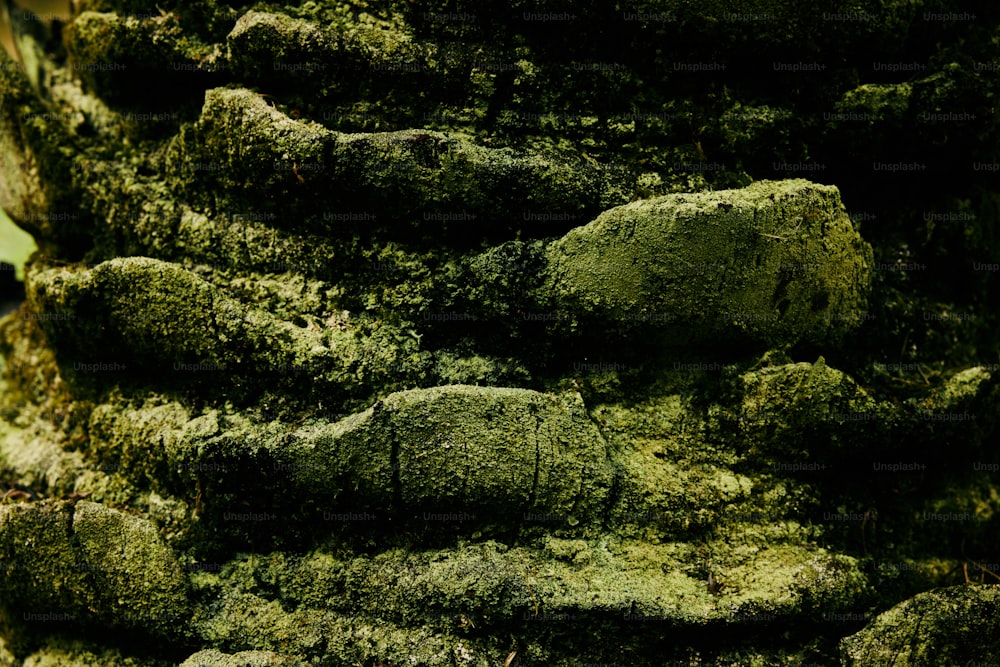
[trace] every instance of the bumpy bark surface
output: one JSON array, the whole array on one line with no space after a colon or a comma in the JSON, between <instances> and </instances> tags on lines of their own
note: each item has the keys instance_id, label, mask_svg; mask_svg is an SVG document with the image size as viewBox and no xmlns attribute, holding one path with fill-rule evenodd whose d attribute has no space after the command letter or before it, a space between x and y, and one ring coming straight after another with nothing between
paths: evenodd
<instances>
[{"instance_id":1,"label":"bumpy bark surface","mask_svg":"<svg viewBox=\"0 0 1000 667\"><path fill-rule=\"evenodd\" d=\"M961 664L994 656L998 634L969 631L995 614L996 547L1000 457L996 450L998 293L988 283L999 267L997 171L997 8L972 16L943 2L832 3L829 13L783 1L597 3L273 2L84 0L68 21L12 13L21 62L0 61L0 205L39 245L25 268L25 303L0 321L0 665L364 665Z\"/></svg>"}]
</instances>

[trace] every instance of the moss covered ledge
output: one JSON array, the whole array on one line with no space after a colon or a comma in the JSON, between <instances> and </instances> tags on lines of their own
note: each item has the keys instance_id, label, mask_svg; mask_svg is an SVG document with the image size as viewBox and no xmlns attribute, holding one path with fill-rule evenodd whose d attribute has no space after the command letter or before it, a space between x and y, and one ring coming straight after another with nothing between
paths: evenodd
<instances>
[{"instance_id":1,"label":"moss covered ledge","mask_svg":"<svg viewBox=\"0 0 1000 667\"><path fill-rule=\"evenodd\" d=\"M872 8L837 0L820 12L782 0L603 3L580 9L526 2L473 9L406 0L355 3L84 0L61 25L18 11L14 27L25 70L0 53L0 203L40 248L25 267L27 301L0 323L0 605L0 667L88 665L552 665L609 664L768 665L981 660L994 641L966 631L990 615L999 505L997 298L990 284L1000 260L997 238L995 68L1000 10L893 0Z\"/></svg>"}]
</instances>

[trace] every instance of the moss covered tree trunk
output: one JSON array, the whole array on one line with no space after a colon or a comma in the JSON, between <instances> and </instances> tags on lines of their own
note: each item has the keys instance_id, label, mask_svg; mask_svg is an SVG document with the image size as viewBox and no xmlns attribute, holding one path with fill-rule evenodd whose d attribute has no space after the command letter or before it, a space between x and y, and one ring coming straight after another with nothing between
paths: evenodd
<instances>
[{"instance_id":1,"label":"moss covered tree trunk","mask_svg":"<svg viewBox=\"0 0 1000 667\"><path fill-rule=\"evenodd\" d=\"M996 421L1000 356L994 275L1000 266L997 108L1000 9L947 2L832 2L820 9L781 0L611 3L246 2L83 0L67 16L10 9L16 57L0 56L0 205L39 247L24 266L24 302L0 321L0 665L592 665L965 664L1000 652L991 584L998 582Z\"/></svg>"}]
</instances>

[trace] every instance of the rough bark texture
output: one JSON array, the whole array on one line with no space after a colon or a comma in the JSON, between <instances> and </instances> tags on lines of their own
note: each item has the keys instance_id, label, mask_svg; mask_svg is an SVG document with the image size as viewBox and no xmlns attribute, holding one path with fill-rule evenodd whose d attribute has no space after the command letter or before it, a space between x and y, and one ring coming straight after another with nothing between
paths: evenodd
<instances>
[{"instance_id":1,"label":"rough bark texture","mask_svg":"<svg viewBox=\"0 0 1000 667\"><path fill-rule=\"evenodd\" d=\"M828 12L788 1L604 3L272 2L85 0L67 22L12 12L22 63L0 61L0 204L39 246L24 268L25 301L0 324L0 666L517 665L969 664L996 656L995 606L1000 455L996 449L999 293L989 285L1000 265L997 102L1000 10L937 2L829 2Z\"/></svg>"}]
</instances>

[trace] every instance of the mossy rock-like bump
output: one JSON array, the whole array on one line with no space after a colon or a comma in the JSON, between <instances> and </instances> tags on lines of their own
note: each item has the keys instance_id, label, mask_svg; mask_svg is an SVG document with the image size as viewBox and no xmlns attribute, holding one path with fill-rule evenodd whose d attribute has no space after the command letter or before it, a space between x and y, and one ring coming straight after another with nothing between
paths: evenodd
<instances>
[{"instance_id":1,"label":"mossy rock-like bump","mask_svg":"<svg viewBox=\"0 0 1000 667\"><path fill-rule=\"evenodd\" d=\"M179 666L182 667L298 667L309 664L301 660L269 651L244 651L233 654L229 654L214 649L200 651L192 655Z\"/></svg>"},{"instance_id":2,"label":"mossy rock-like bump","mask_svg":"<svg viewBox=\"0 0 1000 667\"><path fill-rule=\"evenodd\" d=\"M748 339L776 346L805 341L818 343L838 339L857 324L866 305L873 251L856 232L842 205L836 188L797 179L776 182L760 181L742 189L666 196L635 202L606 211L589 224L575 229L548 247L549 269L543 295L582 321L595 322L606 331L630 335L655 329L664 344L683 344L690 341Z\"/></svg>"},{"instance_id":3,"label":"mossy rock-like bump","mask_svg":"<svg viewBox=\"0 0 1000 667\"><path fill-rule=\"evenodd\" d=\"M922 592L881 614L859 632L844 639L840 644L842 664L846 667L863 667L869 665L894 665L898 667L916 667L924 665L943 665L990 664L1000 653L1000 629L996 621L1000 606L1000 588L989 586L957 586Z\"/></svg>"},{"instance_id":4,"label":"mossy rock-like bump","mask_svg":"<svg viewBox=\"0 0 1000 667\"><path fill-rule=\"evenodd\" d=\"M455 385L393 393L370 409L334 424L318 424L298 430L292 440L296 446L275 448L274 454L305 488L337 495L348 488L383 507L398 501L406 508L459 514L477 509L516 522L525 511L575 515L578 520L597 518L612 485L614 467L602 435L586 415L579 397L555 396L523 389Z\"/></svg>"},{"instance_id":5,"label":"mossy rock-like bump","mask_svg":"<svg viewBox=\"0 0 1000 667\"><path fill-rule=\"evenodd\" d=\"M28 614L39 615L38 619L87 624L95 622L142 630L163 636L175 635L178 624L188 609L186 581L180 570L173 552L164 542L151 521L84 500L75 504L71 501L47 501L41 504L0 505L0 553L10 566L4 570L4 589L13 601ZM36 617L25 615L26 621Z\"/></svg>"},{"instance_id":6,"label":"mossy rock-like bump","mask_svg":"<svg viewBox=\"0 0 1000 667\"><path fill-rule=\"evenodd\" d=\"M257 667L265 665L525 666L838 664L838 645L873 611L913 598L844 643L843 662L965 664L997 652L992 589L917 592L963 579L961 561L996 552L995 517L1000 516L996 295L988 290L1000 263L996 186L999 5L973 18L954 2L826 2L823 10L787 0L645 0L560 7L520 1L501 8L415 0L239 3L216 0L79 0L60 21L9 7L20 66L0 50L0 203L40 249L25 264L27 302L0 323L0 667ZM969 559L977 583L1000 568Z\"/></svg>"},{"instance_id":7,"label":"mossy rock-like bump","mask_svg":"<svg viewBox=\"0 0 1000 667\"><path fill-rule=\"evenodd\" d=\"M26 614L62 613L76 621L78 614L89 614L91 609L99 607L99 594L91 585L79 562L72 534L72 504L64 502L47 502L35 504L0 505L0 553L5 567L1 570L5 600L14 604Z\"/></svg>"},{"instance_id":8,"label":"mossy rock-like bump","mask_svg":"<svg viewBox=\"0 0 1000 667\"><path fill-rule=\"evenodd\" d=\"M75 508L73 526L82 561L92 571L98 590L103 592L110 617L125 625L155 630L164 635L174 635L178 624L188 609L186 580L181 572L174 553L162 539L155 525L148 520L111 509L97 503L79 501Z\"/></svg>"},{"instance_id":9,"label":"mossy rock-like bump","mask_svg":"<svg viewBox=\"0 0 1000 667\"><path fill-rule=\"evenodd\" d=\"M814 363L785 364L765 367L742 374L736 381L741 396L736 420L745 441L768 454L788 457L823 456L841 447L859 449L858 443L874 440L887 428L891 410L876 401L848 375L827 365L821 357Z\"/></svg>"}]
</instances>

